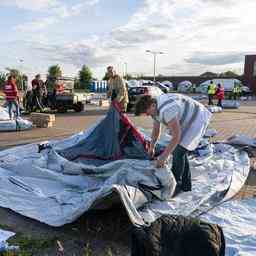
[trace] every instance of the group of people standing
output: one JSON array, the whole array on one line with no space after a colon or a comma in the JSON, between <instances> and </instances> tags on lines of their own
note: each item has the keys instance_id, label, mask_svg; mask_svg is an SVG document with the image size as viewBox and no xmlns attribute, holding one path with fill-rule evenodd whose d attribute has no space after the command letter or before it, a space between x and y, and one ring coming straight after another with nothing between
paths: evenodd
<instances>
[{"instance_id":1,"label":"group of people standing","mask_svg":"<svg viewBox=\"0 0 256 256\"><path fill-rule=\"evenodd\" d=\"M43 111L46 106L47 108L49 101L49 95L47 87L48 85L48 80L45 82L42 80L40 74L37 74L30 84L33 86L29 89L26 85L26 92L25 97L23 97L24 102L23 103L24 107L27 112L31 112L39 110L39 111ZM20 96L18 88L16 83L16 79L15 75L9 75L6 82L4 86L4 91L5 97L10 119L17 119L20 115ZM51 96L52 105L57 94L64 92L64 85L56 81ZM14 107L15 109L14 114L13 111Z\"/></svg>"},{"instance_id":2,"label":"group of people standing","mask_svg":"<svg viewBox=\"0 0 256 256\"><path fill-rule=\"evenodd\" d=\"M214 96L216 96L218 100L217 106L222 107L222 101L224 100L225 96L224 88L219 82L217 85L212 81L211 81L209 86L208 87L208 105L214 105L213 100Z\"/></svg>"},{"instance_id":3,"label":"group of people standing","mask_svg":"<svg viewBox=\"0 0 256 256\"><path fill-rule=\"evenodd\" d=\"M32 81L32 90L27 90L26 97L25 109L29 112L35 111L38 110L43 111L44 108L47 104L47 99L48 93L46 85L41 78L40 74L37 74L33 80Z\"/></svg>"},{"instance_id":4,"label":"group of people standing","mask_svg":"<svg viewBox=\"0 0 256 256\"><path fill-rule=\"evenodd\" d=\"M208 105L214 105L213 100L215 95L218 101L217 106L222 107L222 101L223 101L225 97L225 93L224 86L219 83L217 85L212 81L211 81L208 87ZM242 93L242 89L240 85L236 83L235 83L232 91L232 95L234 100L238 100ZM231 96L230 98L232 98Z\"/></svg>"}]
</instances>

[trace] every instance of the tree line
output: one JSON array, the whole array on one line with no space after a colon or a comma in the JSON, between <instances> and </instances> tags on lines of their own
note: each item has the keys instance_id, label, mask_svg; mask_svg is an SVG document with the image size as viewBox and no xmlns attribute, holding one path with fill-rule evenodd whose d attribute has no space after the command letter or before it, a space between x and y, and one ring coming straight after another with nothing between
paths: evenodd
<instances>
[{"instance_id":1,"label":"tree line","mask_svg":"<svg viewBox=\"0 0 256 256\"><path fill-rule=\"evenodd\" d=\"M88 90L90 89L90 84L93 79L93 74L89 67L85 65L83 65L80 71L79 71L74 83L75 89L79 89ZM8 68L6 68L7 72L6 73L2 72L0 74L0 89L3 89L4 84L6 83L7 78L10 74L15 75L18 88L21 89L23 84L24 84L24 80L26 80L26 75L21 73L18 69ZM58 65L53 65L48 68L47 79L47 84L50 88L53 87L54 83L58 77L62 77L63 73L61 67Z\"/></svg>"}]
</instances>

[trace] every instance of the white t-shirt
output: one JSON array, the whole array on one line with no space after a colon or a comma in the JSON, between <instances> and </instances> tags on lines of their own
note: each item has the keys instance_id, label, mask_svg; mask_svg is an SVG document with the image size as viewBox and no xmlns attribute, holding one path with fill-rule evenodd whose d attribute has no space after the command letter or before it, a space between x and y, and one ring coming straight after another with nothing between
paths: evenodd
<instances>
[{"instance_id":1,"label":"white t-shirt","mask_svg":"<svg viewBox=\"0 0 256 256\"><path fill-rule=\"evenodd\" d=\"M179 144L188 150L192 151L197 147L199 143L201 138L204 134L210 121L212 114L200 103L187 96L180 94L168 94L164 94L158 97L157 100L158 115L156 116L156 120L166 125L177 116L180 123L182 129L181 136L181 140Z\"/></svg>"}]
</instances>

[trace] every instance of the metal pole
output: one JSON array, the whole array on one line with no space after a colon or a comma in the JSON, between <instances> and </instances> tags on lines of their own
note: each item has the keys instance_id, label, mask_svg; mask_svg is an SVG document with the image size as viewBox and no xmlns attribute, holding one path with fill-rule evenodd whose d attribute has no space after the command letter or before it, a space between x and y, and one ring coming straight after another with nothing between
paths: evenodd
<instances>
[{"instance_id":1,"label":"metal pole","mask_svg":"<svg viewBox=\"0 0 256 256\"><path fill-rule=\"evenodd\" d=\"M155 84L156 78L156 53L153 53L154 57L154 79L153 80Z\"/></svg>"},{"instance_id":2,"label":"metal pole","mask_svg":"<svg viewBox=\"0 0 256 256\"><path fill-rule=\"evenodd\" d=\"M156 78L156 60L157 54L164 54L164 52L160 52L148 50L146 50L146 52L151 53L153 55L154 59L154 78L153 79L155 84Z\"/></svg>"},{"instance_id":3,"label":"metal pole","mask_svg":"<svg viewBox=\"0 0 256 256\"><path fill-rule=\"evenodd\" d=\"M127 62L123 63L125 64L125 77L127 80Z\"/></svg>"}]
</instances>

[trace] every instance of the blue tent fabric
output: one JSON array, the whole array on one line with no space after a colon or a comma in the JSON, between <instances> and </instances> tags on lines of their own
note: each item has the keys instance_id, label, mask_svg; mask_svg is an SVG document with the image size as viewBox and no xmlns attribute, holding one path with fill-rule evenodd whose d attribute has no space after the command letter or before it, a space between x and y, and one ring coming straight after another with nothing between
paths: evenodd
<instances>
[{"instance_id":1,"label":"blue tent fabric","mask_svg":"<svg viewBox=\"0 0 256 256\"><path fill-rule=\"evenodd\" d=\"M111 160L115 160L123 158L149 159L149 156L144 147L136 138L133 134L132 129L128 125L121 121L120 115L124 115L117 110L113 105L108 112L106 116L85 140L81 141L74 145L70 147L63 150L57 151L61 156L71 161L80 159L84 159L86 161L94 162L94 160L100 160L105 163Z\"/></svg>"}]
</instances>

